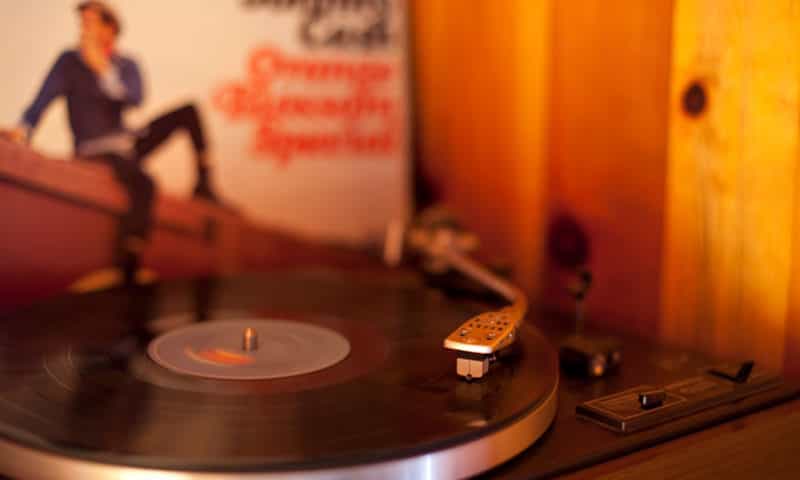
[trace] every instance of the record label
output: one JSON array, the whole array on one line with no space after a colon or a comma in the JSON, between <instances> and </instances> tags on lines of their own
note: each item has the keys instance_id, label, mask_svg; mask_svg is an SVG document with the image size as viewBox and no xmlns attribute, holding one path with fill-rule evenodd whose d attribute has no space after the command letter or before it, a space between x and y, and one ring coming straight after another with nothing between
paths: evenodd
<instances>
[{"instance_id":1,"label":"record label","mask_svg":"<svg viewBox=\"0 0 800 480\"><path fill-rule=\"evenodd\" d=\"M250 380L280 378L306 374L328 368L342 361L350 353L350 344L344 336L328 328L295 321L279 320L246 319L202 323L186 326L158 337L149 344L148 353L151 359L163 367L184 375L227 380ZM253 343L247 348L248 341Z\"/></svg>"}]
</instances>

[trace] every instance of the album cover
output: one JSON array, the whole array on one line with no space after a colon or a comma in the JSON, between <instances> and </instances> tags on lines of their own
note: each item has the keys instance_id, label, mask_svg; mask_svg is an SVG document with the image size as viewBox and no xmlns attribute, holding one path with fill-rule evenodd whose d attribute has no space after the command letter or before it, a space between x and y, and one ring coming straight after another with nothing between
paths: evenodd
<instances>
[{"instance_id":1,"label":"album cover","mask_svg":"<svg viewBox=\"0 0 800 480\"><path fill-rule=\"evenodd\" d=\"M52 286L69 284L85 273L110 265L123 265L129 249L144 255L147 266L164 278L254 268L244 257L258 257L262 231L275 231L317 242L362 246L380 239L389 220L406 216L409 209L409 111L406 19L406 2L398 0L347 2L256 0L142 2L130 0L92 2L47 0L0 5L5 22L0 60L8 72L0 98L0 203L8 234L0 243L0 256L5 262L0 289L11 296L42 287L28 283L36 277ZM217 253L211 254L181 236L208 238Z\"/></svg>"}]
</instances>

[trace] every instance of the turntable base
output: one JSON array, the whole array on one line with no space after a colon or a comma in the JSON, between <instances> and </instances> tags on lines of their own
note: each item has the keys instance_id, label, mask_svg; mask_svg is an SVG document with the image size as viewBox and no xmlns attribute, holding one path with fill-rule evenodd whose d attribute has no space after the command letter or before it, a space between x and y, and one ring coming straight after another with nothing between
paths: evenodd
<instances>
[{"instance_id":1,"label":"turntable base","mask_svg":"<svg viewBox=\"0 0 800 480\"><path fill-rule=\"evenodd\" d=\"M601 478L618 479L647 478L702 479L707 478L752 478L795 479L800 468L795 446L800 439L800 384L786 379L780 385L745 398L645 429L623 434L576 416L576 407L585 402L621 392L643 384L666 385L693 376L721 361L701 353L661 344L650 340L616 334L623 346L624 359L619 371L609 376L591 380L562 374L559 384L559 404L557 417L543 437L523 453L485 474L486 478L505 480L564 477L571 480ZM557 344L573 332L565 329L566 320L554 315L539 317L537 324L553 344ZM591 331L586 333L609 335L609 331Z\"/></svg>"}]
</instances>

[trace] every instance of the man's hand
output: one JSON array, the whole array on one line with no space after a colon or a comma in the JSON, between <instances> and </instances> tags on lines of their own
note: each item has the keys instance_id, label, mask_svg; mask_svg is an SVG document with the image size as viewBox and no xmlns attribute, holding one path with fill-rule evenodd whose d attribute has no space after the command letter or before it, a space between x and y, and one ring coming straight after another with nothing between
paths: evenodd
<instances>
[{"instance_id":1,"label":"man's hand","mask_svg":"<svg viewBox=\"0 0 800 480\"><path fill-rule=\"evenodd\" d=\"M101 75L105 73L110 66L109 56L95 35L82 34L81 38L80 47L80 54L84 61L96 74Z\"/></svg>"},{"instance_id":2,"label":"man's hand","mask_svg":"<svg viewBox=\"0 0 800 480\"><path fill-rule=\"evenodd\" d=\"M9 129L0 129L0 138L6 139L15 143L22 144L27 143L27 132L25 128L21 127L16 127Z\"/></svg>"}]
</instances>

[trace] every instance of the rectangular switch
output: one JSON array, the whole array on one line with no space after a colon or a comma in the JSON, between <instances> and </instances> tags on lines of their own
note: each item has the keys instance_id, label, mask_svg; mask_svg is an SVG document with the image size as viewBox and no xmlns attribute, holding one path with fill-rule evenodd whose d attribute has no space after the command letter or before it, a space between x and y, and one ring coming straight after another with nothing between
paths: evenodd
<instances>
[{"instance_id":1,"label":"rectangular switch","mask_svg":"<svg viewBox=\"0 0 800 480\"><path fill-rule=\"evenodd\" d=\"M648 428L727 403L736 401L746 397L781 385L782 381L780 377L761 369L741 365L729 372L732 367L720 366L707 369L700 374L663 386L642 385L628 390L582 403L576 407L576 413L579 417L590 420L618 432L628 433ZM724 368L729 375L721 376L712 372L716 368ZM739 372L743 368L748 370L745 380Z\"/></svg>"}]
</instances>

